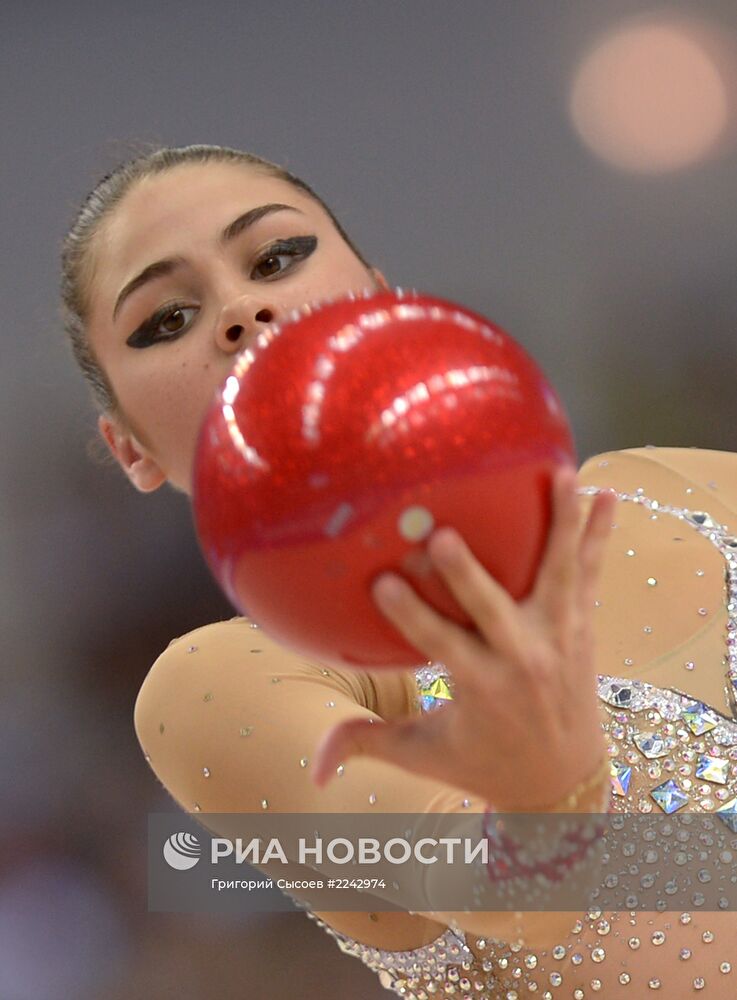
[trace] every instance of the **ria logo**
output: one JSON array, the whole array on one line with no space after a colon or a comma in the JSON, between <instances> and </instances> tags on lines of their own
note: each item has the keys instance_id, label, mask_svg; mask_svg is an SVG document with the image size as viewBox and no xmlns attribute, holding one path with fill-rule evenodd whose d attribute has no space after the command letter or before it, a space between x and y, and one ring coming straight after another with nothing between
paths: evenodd
<instances>
[{"instance_id":1,"label":"ria logo","mask_svg":"<svg viewBox=\"0 0 737 1000\"><path fill-rule=\"evenodd\" d=\"M198 838L191 834L181 832L168 838L163 847L163 856L170 867L182 871L192 868L198 863L202 850Z\"/></svg>"}]
</instances>

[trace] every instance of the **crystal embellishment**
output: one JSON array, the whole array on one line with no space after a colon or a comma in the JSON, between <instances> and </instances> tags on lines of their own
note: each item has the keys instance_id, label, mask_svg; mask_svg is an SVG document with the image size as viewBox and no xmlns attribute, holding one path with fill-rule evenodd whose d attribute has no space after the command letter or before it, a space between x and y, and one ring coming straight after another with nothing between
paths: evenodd
<instances>
[{"instance_id":1,"label":"crystal embellishment","mask_svg":"<svg viewBox=\"0 0 737 1000\"><path fill-rule=\"evenodd\" d=\"M450 674L443 664L437 662L415 669L415 679L417 691L417 703L422 712L434 711L441 708L453 699Z\"/></svg>"},{"instance_id":2,"label":"crystal embellishment","mask_svg":"<svg viewBox=\"0 0 737 1000\"><path fill-rule=\"evenodd\" d=\"M615 680L611 680L600 689L600 697L608 703L616 707L629 707L633 696L633 690L631 684L624 684Z\"/></svg>"},{"instance_id":3,"label":"crystal embellishment","mask_svg":"<svg viewBox=\"0 0 737 1000\"><path fill-rule=\"evenodd\" d=\"M715 810L715 814L724 822L733 833L737 833L737 798L733 798L717 809Z\"/></svg>"},{"instance_id":4,"label":"crystal embellishment","mask_svg":"<svg viewBox=\"0 0 737 1000\"><path fill-rule=\"evenodd\" d=\"M653 759L665 756L669 751L669 747L666 741L660 734L650 731L645 731L634 736L633 741L642 754L649 759Z\"/></svg>"},{"instance_id":5,"label":"crystal embellishment","mask_svg":"<svg viewBox=\"0 0 737 1000\"><path fill-rule=\"evenodd\" d=\"M420 688L419 692L423 710L428 711L432 710L440 706L445 702L452 700L452 695L445 679L440 676L428 686L424 688Z\"/></svg>"},{"instance_id":6,"label":"crystal embellishment","mask_svg":"<svg viewBox=\"0 0 737 1000\"><path fill-rule=\"evenodd\" d=\"M688 797L684 794L673 779L672 778L651 790L650 795L666 814L671 814L686 805L688 801Z\"/></svg>"},{"instance_id":7,"label":"crystal embellishment","mask_svg":"<svg viewBox=\"0 0 737 1000\"><path fill-rule=\"evenodd\" d=\"M632 767L612 761L610 767L610 771L613 794L619 796L626 796L631 781Z\"/></svg>"},{"instance_id":8,"label":"crystal embellishment","mask_svg":"<svg viewBox=\"0 0 737 1000\"><path fill-rule=\"evenodd\" d=\"M690 523L701 528L712 530L720 528L720 525L707 513L699 511L689 511L684 513L684 518Z\"/></svg>"},{"instance_id":9,"label":"crystal embellishment","mask_svg":"<svg viewBox=\"0 0 737 1000\"><path fill-rule=\"evenodd\" d=\"M688 726L695 735L699 736L715 728L719 722L719 718L714 712L701 702L691 702L682 710L682 717Z\"/></svg>"},{"instance_id":10,"label":"crystal embellishment","mask_svg":"<svg viewBox=\"0 0 737 1000\"><path fill-rule=\"evenodd\" d=\"M726 784L729 773L729 761L725 759L706 755L700 756L696 767L695 776L703 780L719 784Z\"/></svg>"}]
</instances>

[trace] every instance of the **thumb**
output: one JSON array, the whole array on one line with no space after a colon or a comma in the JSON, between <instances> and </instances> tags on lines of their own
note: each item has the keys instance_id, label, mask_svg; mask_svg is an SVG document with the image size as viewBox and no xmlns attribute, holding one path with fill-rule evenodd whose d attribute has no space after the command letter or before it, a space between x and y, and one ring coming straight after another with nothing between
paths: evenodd
<instances>
[{"instance_id":1,"label":"thumb","mask_svg":"<svg viewBox=\"0 0 737 1000\"><path fill-rule=\"evenodd\" d=\"M323 787L335 773L338 765L353 757L372 757L412 770L411 764L418 748L420 728L414 719L390 722L379 719L360 718L348 720L335 726L324 735L317 747L311 770L312 779L318 787Z\"/></svg>"}]
</instances>

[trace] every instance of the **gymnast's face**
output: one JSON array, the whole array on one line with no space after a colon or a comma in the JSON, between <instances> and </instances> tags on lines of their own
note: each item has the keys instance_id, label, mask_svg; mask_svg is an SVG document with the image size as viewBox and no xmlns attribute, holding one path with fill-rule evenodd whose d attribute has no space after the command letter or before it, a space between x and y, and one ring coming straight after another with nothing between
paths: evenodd
<instances>
[{"instance_id":1,"label":"gymnast's face","mask_svg":"<svg viewBox=\"0 0 737 1000\"><path fill-rule=\"evenodd\" d=\"M168 480L177 489L190 494L194 454L199 426L217 387L223 382L239 354L266 325L283 320L294 309L312 301L356 291L388 287L380 271L366 268L338 233L326 212L317 202L288 183L244 164L183 164L135 183L95 239L88 303L88 330L92 349L110 381L118 405L116 412L100 416L99 428L109 448L133 484L141 491L152 491Z\"/></svg>"}]
</instances>

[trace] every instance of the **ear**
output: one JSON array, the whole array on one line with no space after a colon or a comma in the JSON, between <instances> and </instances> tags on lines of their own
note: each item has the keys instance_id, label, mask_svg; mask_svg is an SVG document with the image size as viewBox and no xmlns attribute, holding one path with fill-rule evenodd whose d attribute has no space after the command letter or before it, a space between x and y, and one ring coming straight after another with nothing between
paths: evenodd
<instances>
[{"instance_id":1,"label":"ear","mask_svg":"<svg viewBox=\"0 0 737 1000\"><path fill-rule=\"evenodd\" d=\"M166 481L167 477L155 460L137 440L133 434L123 428L114 417L104 414L98 418L98 429L111 453L135 488L141 492L151 492L157 489Z\"/></svg>"},{"instance_id":2,"label":"ear","mask_svg":"<svg viewBox=\"0 0 737 1000\"><path fill-rule=\"evenodd\" d=\"M371 272L379 286L386 291L391 291L390 287L383 273L377 268L370 267Z\"/></svg>"}]
</instances>

